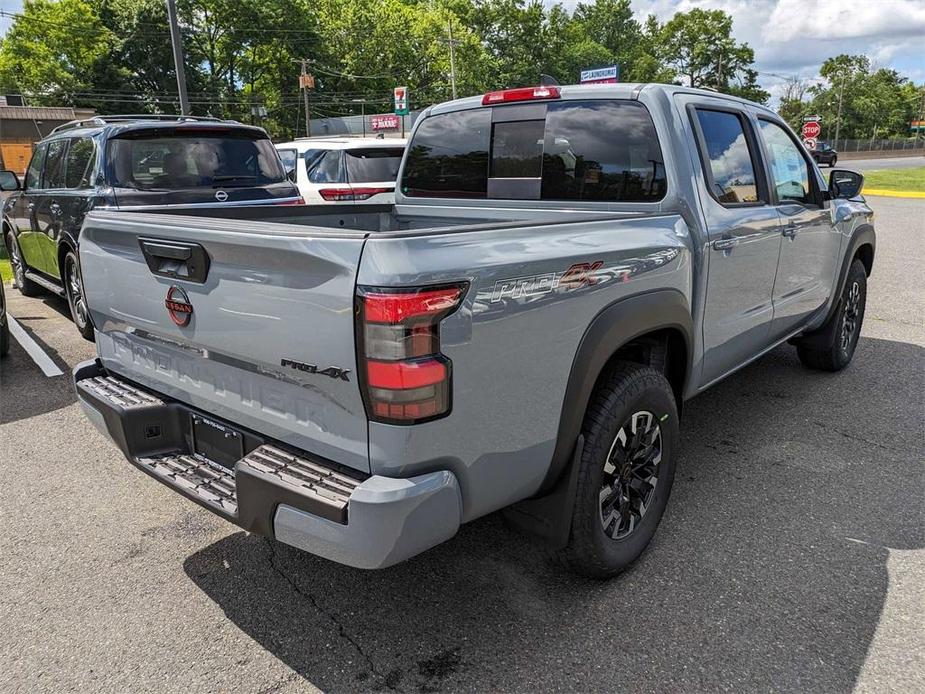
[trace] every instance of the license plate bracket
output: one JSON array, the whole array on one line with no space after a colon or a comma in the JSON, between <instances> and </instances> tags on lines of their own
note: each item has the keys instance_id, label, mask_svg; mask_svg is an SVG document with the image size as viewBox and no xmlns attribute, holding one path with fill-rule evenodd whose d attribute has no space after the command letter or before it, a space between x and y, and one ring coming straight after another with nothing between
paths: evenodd
<instances>
[{"instance_id":1,"label":"license plate bracket","mask_svg":"<svg viewBox=\"0 0 925 694\"><path fill-rule=\"evenodd\" d=\"M193 452L222 465L229 468L233 468L236 462L244 456L244 438L242 433L225 425L197 414L192 414L191 421Z\"/></svg>"}]
</instances>

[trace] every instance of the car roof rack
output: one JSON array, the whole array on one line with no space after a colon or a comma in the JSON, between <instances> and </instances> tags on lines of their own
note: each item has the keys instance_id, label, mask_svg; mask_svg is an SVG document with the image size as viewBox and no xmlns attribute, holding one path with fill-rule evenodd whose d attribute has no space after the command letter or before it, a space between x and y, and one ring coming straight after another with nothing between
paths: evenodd
<instances>
[{"instance_id":1,"label":"car roof rack","mask_svg":"<svg viewBox=\"0 0 925 694\"><path fill-rule=\"evenodd\" d=\"M101 126L113 123L140 121L212 122L234 123L238 121L224 120L216 117L204 116L177 115L163 114L119 114L117 115L94 116L89 118L70 121L54 128L51 134L73 129L85 127Z\"/></svg>"}]
</instances>

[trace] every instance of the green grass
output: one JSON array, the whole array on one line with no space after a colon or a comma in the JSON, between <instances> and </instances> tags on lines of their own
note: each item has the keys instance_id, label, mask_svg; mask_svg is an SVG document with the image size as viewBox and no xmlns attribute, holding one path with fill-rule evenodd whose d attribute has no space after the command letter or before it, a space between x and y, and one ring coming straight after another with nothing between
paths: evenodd
<instances>
[{"instance_id":1,"label":"green grass","mask_svg":"<svg viewBox=\"0 0 925 694\"><path fill-rule=\"evenodd\" d=\"M915 167L913 168L901 168L885 170L876 170L864 172L865 179L864 184L865 188L872 189L891 190L909 192L925 192L925 167Z\"/></svg>"},{"instance_id":2,"label":"green grass","mask_svg":"<svg viewBox=\"0 0 925 694\"><path fill-rule=\"evenodd\" d=\"M10 263L8 259L0 259L0 281L7 282L11 280L13 276L12 269Z\"/></svg>"}]
</instances>

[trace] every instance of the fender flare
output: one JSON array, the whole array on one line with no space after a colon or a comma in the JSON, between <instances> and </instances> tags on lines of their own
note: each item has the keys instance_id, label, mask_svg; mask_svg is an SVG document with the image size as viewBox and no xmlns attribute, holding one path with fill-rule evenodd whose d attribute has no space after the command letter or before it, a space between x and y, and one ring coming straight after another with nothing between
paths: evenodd
<instances>
[{"instance_id":1,"label":"fender flare","mask_svg":"<svg viewBox=\"0 0 925 694\"><path fill-rule=\"evenodd\" d=\"M689 303L683 292L673 289L660 289L623 298L607 306L596 315L587 328L574 355L561 410L555 449L545 478L538 494L549 492L559 480L571 461L588 404L600 374L616 351L634 339L647 333L664 329L676 329L683 335L686 352L685 382L690 378L693 340L693 320ZM684 392L683 386L678 393Z\"/></svg>"},{"instance_id":2,"label":"fender flare","mask_svg":"<svg viewBox=\"0 0 925 694\"><path fill-rule=\"evenodd\" d=\"M842 294L847 278L848 271L860 248L866 245L871 246L871 267L867 274L871 275L876 249L876 234L873 226L867 222L860 225L854 230L845 247L837 280L833 293L833 299L821 327L800 337L799 341L805 345L825 349L831 342L832 337L828 328L831 320L839 308L839 298Z\"/></svg>"},{"instance_id":3,"label":"fender flare","mask_svg":"<svg viewBox=\"0 0 925 694\"><path fill-rule=\"evenodd\" d=\"M588 403L601 372L616 351L637 337L660 329L676 329L683 335L686 350L685 383L678 391L683 392L687 382L691 377L693 321L687 298L679 290L663 289L631 296L608 305L590 323L575 354L563 402L555 450L543 483L535 496L505 509L505 517L516 526L540 538L551 548L564 547L570 532L579 464L584 445L584 437L580 430Z\"/></svg>"}]
</instances>

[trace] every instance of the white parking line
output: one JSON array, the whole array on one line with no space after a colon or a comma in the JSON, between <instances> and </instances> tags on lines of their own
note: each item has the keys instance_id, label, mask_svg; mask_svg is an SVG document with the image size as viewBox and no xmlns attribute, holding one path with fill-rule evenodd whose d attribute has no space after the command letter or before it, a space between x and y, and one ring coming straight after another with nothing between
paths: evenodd
<instances>
[{"instance_id":1,"label":"white parking line","mask_svg":"<svg viewBox=\"0 0 925 694\"><path fill-rule=\"evenodd\" d=\"M63 375L63 372L41 347L20 325L13 317L7 314L7 318L11 334L29 355L36 364L47 377L51 377Z\"/></svg>"}]
</instances>

